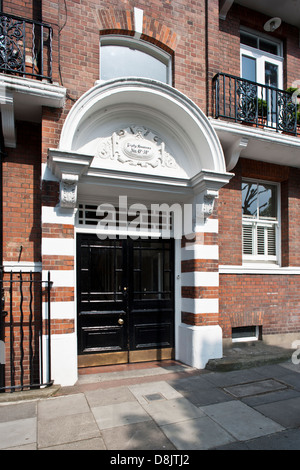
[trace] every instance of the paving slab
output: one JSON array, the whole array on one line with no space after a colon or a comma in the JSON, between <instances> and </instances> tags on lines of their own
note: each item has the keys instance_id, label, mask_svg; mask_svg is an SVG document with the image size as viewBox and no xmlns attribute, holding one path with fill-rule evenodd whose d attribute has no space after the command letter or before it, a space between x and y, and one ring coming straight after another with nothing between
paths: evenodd
<instances>
[{"instance_id":1,"label":"paving slab","mask_svg":"<svg viewBox=\"0 0 300 470\"><path fill-rule=\"evenodd\" d=\"M225 429L238 440L247 440L283 430L284 428L276 422L260 414L260 413L241 402L236 400L234 401L201 407L205 414L207 415Z\"/></svg>"},{"instance_id":2,"label":"paving slab","mask_svg":"<svg viewBox=\"0 0 300 470\"><path fill-rule=\"evenodd\" d=\"M281 364L280 365L282 368L287 369L291 371L296 373L300 373L300 364L295 364L289 361Z\"/></svg>"},{"instance_id":3,"label":"paving slab","mask_svg":"<svg viewBox=\"0 0 300 470\"><path fill-rule=\"evenodd\" d=\"M262 437L263 438L256 439L246 443L249 450L300 450L300 430L298 429L296 430L288 430Z\"/></svg>"},{"instance_id":4,"label":"paving slab","mask_svg":"<svg viewBox=\"0 0 300 470\"><path fill-rule=\"evenodd\" d=\"M176 449L174 446L157 425L153 421L135 423L134 424L102 430L102 437L108 450L172 450Z\"/></svg>"},{"instance_id":5,"label":"paving slab","mask_svg":"<svg viewBox=\"0 0 300 470\"><path fill-rule=\"evenodd\" d=\"M0 404L0 422L12 421L14 420L32 418L37 416L37 402L36 401L20 403L6 404Z\"/></svg>"},{"instance_id":6,"label":"paving slab","mask_svg":"<svg viewBox=\"0 0 300 470\"><path fill-rule=\"evenodd\" d=\"M52 419L38 419L38 449L84 440L101 437L99 429L91 412L88 413L71 414L60 417L58 416Z\"/></svg>"},{"instance_id":7,"label":"paving slab","mask_svg":"<svg viewBox=\"0 0 300 470\"><path fill-rule=\"evenodd\" d=\"M236 370L224 373L225 372L212 372L205 375L205 379L215 385L215 386L223 388L223 387L256 381L262 378L260 374L255 370L249 369L244 370Z\"/></svg>"},{"instance_id":8,"label":"paving slab","mask_svg":"<svg viewBox=\"0 0 300 470\"><path fill-rule=\"evenodd\" d=\"M300 397L297 397L286 400L282 402L282 406L279 406L277 402L270 403L257 406L254 408L259 412L266 416L275 421L281 425L287 428L300 427ZM300 442L299 447L300 449Z\"/></svg>"},{"instance_id":9,"label":"paving slab","mask_svg":"<svg viewBox=\"0 0 300 470\"><path fill-rule=\"evenodd\" d=\"M53 419L59 417L70 415L84 413L88 413L90 410L86 398L84 394L76 394L67 396L57 397L39 401L38 406L38 416L40 420L49 419Z\"/></svg>"},{"instance_id":10,"label":"paving slab","mask_svg":"<svg viewBox=\"0 0 300 470\"><path fill-rule=\"evenodd\" d=\"M159 394L165 399L170 400L168 399L180 398L183 396L179 393L165 381L159 381L157 382L138 384L132 385L128 387L131 392L135 397L141 404L148 404L151 399L147 398L148 397L155 394Z\"/></svg>"},{"instance_id":11,"label":"paving slab","mask_svg":"<svg viewBox=\"0 0 300 470\"><path fill-rule=\"evenodd\" d=\"M178 450L206 450L218 446L228 444L235 440L230 434L207 416L203 416L196 419L192 419L166 425L162 426L162 429L165 434Z\"/></svg>"},{"instance_id":12,"label":"paving slab","mask_svg":"<svg viewBox=\"0 0 300 470\"><path fill-rule=\"evenodd\" d=\"M70 451L81 450L107 450L107 449L104 442L102 438L98 437L99 438L93 438L85 440L81 440L53 446L45 448L47 449L45 450L66 450Z\"/></svg>"},{"instance_id":13,"label":"paving slab","mask_svg":"<svg viewBox=\"0 0 300 470\"><path fill-rule=\"evenodd\" d=\"M232 400L233 398L222 390L210 382L206 380L202 377L192 377L190 378L173 380L168 383L175 389L183 396L196 406L203 406L220 402Z\"/></svg>"},{"instance_id":14,"label":"paving slab","mask_svg":"<svg viewBox=\"0 0 300 470\"><path fill-rule=\"evenodd\" d=\"M283 401L293 398L300 397L300 392L289 388L278 391L262 394L254 396L249 396L241 398L241 401L247 404L252 407L254 407L268 403L278 402L278 406L284 406L284 404L279 402L285 402Z\"/></svg>"},{"instance_id":15,"label":"paving slab","mask_svg":"<svg viewBox=\"0 0 300 470\"><path fill-rule=\"evenodd\" d=\"M35 444L37 439L36 427L37 425L37 418L27 418L25 419L20 419L13 421L0 423L0 449L12 448L25 445L31 444Z\"/></svg>"},{"instance_id":16,"label":"paving slab","mask_svg":"<svg viewBox=\"0 0 300 470\"><path fill-rule=\"evenodd\" d=\"M135 397L125 385L120 387L112 388L109 391L101 389L90 391L85 392L86 399L91 407L110 405L122 403L126 402L135 401Z\"/></svg>"},{"instance_id":17,"label":"paving slab","mask_svg":"<svg viewBox=\"0 0 300 470\"><path fill-rule=\"evenodd\" d=\"M289 367L290 365L294 366L293 365L292 363L283 363L281 364L265 365L257 368L253 368L252 371L254 371L258 374L263 378L267 379L268 378L272 378L276 377L278 379L288 373L287 370L290 370ZM292 370L294 372L293 368Z\"/></svg>"},{"instance_id":18,"label":"paving slab","mask_svg":"<svg viewBox=\"0 0 300 470\"><path fill-rule=\"evenodd\" d=\"M249 396L258 395L272 392L273 391L283 390L287 388L287 385L281 383L276 380L272 379L265 379L267 380L262 380L240 385L236 385L229 387L225 388L224 390L234 396L234 397L241 398Z\"/></svg>"},{"instance_id":19,"label":"paving slab","mask_svg":"<svg viewBox=\"0 0 300 470\"><path fill-rule=\"evenodd\" d=\"M299 391L300 391L300 374L293 372L292 372L285 375L280 378L281 382L282 382L290 386Z\"/></svg>"},{"instance_id":20,"label":"paving slab","mask_svg":"<svg viewBox=\"0 0 300 470\"><path fill-rule=\"evenodd\" d=\"M299 450L300 446L300 429L294 429L292 430L287 430L272 434L251 440L242 442L236 442L232 443L222 446L217 447L213 450L230 450L228 451L237 450L273 450L277 451L288 450Z\"/></svg>"},{"instance_id":21,"label":"paving slab","mask_svg":"<svg viewBox=\"0 0 300 470\"><path fill-rule=\"evenodd\" d=\"M154 420L158 425L162 426L166 424L174 423L187 420L196 418L204 415L202 411L191 403L185 398L181 397L176 399L161 401L156 401L143 405L143 406L146 411Z\"/></svg>"},{"instance_id":22,"label":"paving slab","mask_svg":"<svg viewBox=\"0 0 300 470\"><path fill-rule=\"evenodd\" d=\"M146 412L138 402L126 402L120 404L100 406L91 408L96 421L98 425L101 430L111 428L117 427L140 422L152 420Z\"/></svg>"}]
</instances>

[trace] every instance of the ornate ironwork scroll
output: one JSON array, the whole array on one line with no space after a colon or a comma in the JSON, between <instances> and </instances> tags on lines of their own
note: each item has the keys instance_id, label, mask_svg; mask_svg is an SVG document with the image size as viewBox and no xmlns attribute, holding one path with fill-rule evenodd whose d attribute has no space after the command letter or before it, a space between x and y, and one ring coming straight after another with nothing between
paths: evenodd
<instances>
[{"instance_id":1,"label":"ornate ironwork scroll","mask_svg":"<svg viewBox=\"0 0 300 470\"><path fill-rule=\"evenodd\" d=\"M24 48L25 43L24 22L7 16L0 16L0 68L9 71L18 71L22 72L24 69Z\"/></svg>"},{"instance_id":2,"label":"ornate ironwork scroll","mask_svg":"<svg viewBox=\"0 0 300 470\"><path fill-rule=\"evenodd\" d=\"M287 132L295 133L296 129L297 121L297 105L293 102L293 98L291 94L287 94L286 92L278 92L278 99L277 103L278 109L278 129Z\"/></svg>"},{"instance_id":3,"label":"ornate ironwork scroll","mask_svg":"<svg viewBox=\"0 0 300 470\"><path fill-rule=\"evenodd\" d=\"M257 103L257 86L245 80L237 80L237 104L236 115L238 120L242 120L252 122L256 122L257 118L257 112L258 108Z\"/></svg>"}]
</instances>

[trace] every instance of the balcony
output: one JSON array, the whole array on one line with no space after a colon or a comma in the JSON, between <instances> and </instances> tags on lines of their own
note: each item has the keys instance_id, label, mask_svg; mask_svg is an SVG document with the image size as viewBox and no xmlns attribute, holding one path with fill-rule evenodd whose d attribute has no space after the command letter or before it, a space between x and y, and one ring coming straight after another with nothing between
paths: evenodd
<instances>
[{"instance_id":1,"label":"balcony","mask_svg":"<svg viewBox=\"0 0 300 470\"><path fill-rule=\"evenodd\" d=\"M35 122L41 122L43 106L55 108L63 108L66 95L66 89L53 81L52 70L52 40L53 34L52 27L47 24L3 13L0 16L0 108L2 120L2 127L5 146L13 148L17 146L15 127L15 120Z\"/></svg>"},{"instance_id":2,"label":"balcony","mask_svg":"<svg viewBox=\"0 0 300 470\"><path fill-rule=\"evenodd\" d=\"M300 125L300 116L298 98L294 96L292 92L281 90L271 86L261 84L223 73L218 73L213 79L213 116L210 120L221 142L226 160L227 171L231 171L235 166L240 156L251 159L300 168Z\"/></svg>"},{"instance_id":3,"label":"balcony","mask_svg":"<svg viewBox=\"0 0 300 470\"><path fill-rule=\"evenodd\" d=\"M296 98L294 99L292 92L284 91L267 85L263 85L228 74L220 73L214 77L214 88L215 118L223 118L232 120L236 122L262 128L269 128L278 132L284 133L295 136L300 135L300 114L298 110L299 106Z\"/></svg>"},{"instance_id":4,"label":"balcony","mask_svg":"<svg viewBox=\"0 0 300 470\"><path fill-rule=\"evenodd\" d=\"M48 25L40 22L2 13L0 15L0 72L21 77L41 79L52 81L52 28Z\"/></svg>"}]
</instances>

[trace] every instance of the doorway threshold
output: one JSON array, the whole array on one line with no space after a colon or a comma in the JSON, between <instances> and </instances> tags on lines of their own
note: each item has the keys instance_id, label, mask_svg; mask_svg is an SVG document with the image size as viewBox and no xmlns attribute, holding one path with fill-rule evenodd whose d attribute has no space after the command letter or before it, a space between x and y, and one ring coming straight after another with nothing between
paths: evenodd
<instances>
[{"instance_id":1,"label":"doorway threshold","mask_svg":"<svg viewBox=\"0 0 300 470\"><path fill-rule=\"evenodd\" d=\"M174 360L168 360L164 361L156 361L144 363L124 364L84 368L78 369L78 380L77 385L82 385L92 383L106 383L118 381L121 382L133 379L137 379L138 380L150 378L151 379L155 378L159 380L162 376L181 373L191 373L195 372L199 373L199 371L189 366Z\"/></svg>"}]
</instances>

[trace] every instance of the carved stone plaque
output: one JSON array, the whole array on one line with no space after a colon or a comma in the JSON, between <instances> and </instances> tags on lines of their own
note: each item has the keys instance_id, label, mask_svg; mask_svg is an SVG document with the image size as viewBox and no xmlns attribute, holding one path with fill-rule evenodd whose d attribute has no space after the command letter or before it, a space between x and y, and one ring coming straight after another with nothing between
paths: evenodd
<instances>
[{"instance_id":1,"label":"carved stone plaque","mask_svg":"<svg viewBox=\"0 0 300 470\"><path fill-rule=\"evenodd\" d=\"M95 157L97 158L114 160L136 166L139 165L143 167L150 166L154 168L160 166L170 168L178 168L175 159L165 150L165 143L154 133L145 127L133 125L127 128L114 132L111 137L102 139L97 149Z\"/></svg>"}]
</instances>

